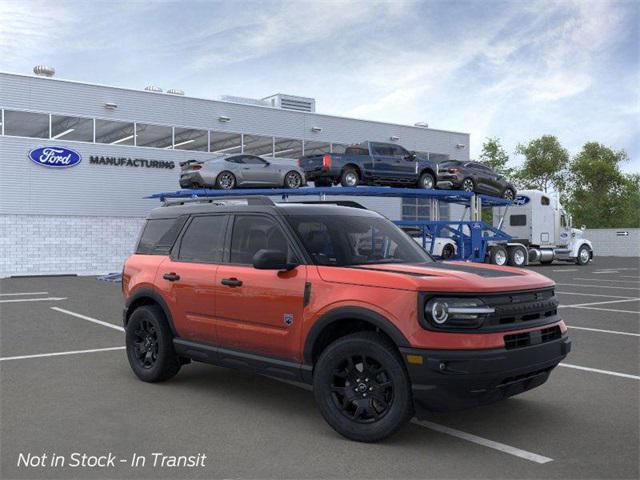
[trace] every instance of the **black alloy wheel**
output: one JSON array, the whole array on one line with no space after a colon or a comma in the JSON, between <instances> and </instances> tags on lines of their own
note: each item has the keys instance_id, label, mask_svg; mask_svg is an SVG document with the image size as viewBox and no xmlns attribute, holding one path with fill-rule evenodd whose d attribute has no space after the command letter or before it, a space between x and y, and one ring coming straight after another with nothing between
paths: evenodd
<instances>
[{"instance_id":1,"label":"black alloy wheel","mask_svg":"<svg viewBox=\"0 0 640 480\"><path fill-rule=\"evenodd\" d=\"M285 187L291 189L296 189L302 186L302 177L297 171L291 171L286 174L285 179Z\"/></svg>"},{"instance_id":2,"label":"black alloy wheel","mask_svg":"<svg viewBox=\"0 0 640 480\"><path fill-rule=\"evenodd\" d=\"M446 244L443 248L442 255L442 259L448 259L452 258L455 254L455 248L450 244Z\"/></svg>"},{"instance_id":3,"label":"black alloy wheel","mask_svg":"<svg viewBox=\"0 0 640 480\"><path fill-rule=\"evenodd\" d=\"M515 195L514 191L510 188L506 188L503 194L503 198L507 200L514 200Z\"/></svg>"},{"instance_id":4,"label":"black alloy wheel","mask_svg":"<svg viewBox=\"0 0 640 480\"><path fill-rule=\"evenodd\" d=\"M370 423L378 420L388 413L393 401L393 384L389 375L382 365L374 359L363 355L349 355L334 369L331 385L332 398L336 407L340 410L342 414L350 420L360 423Z\"/></svg>"},{"instance_id":5,"label":"black alloy wheel","mask_svg":"<svg viewBox=\"0 0 640 480\"><path fill-rule=\"evenodd\" d=\"M156 330L152 323L148 320L143 320L137 325L137 329L133 332L134 336L134 342L133 346L135 356L141 368L148 369L152 368L156 363L158 358L159 348L158 335Z\"/></svg>"},{"instance_id":6,"label":"black alloy wheel","mask_svg":"<svg viewBox=\"0 0 640 480\"><path fill-rule=\"evenodd\" d=\"M466 192L474 192L475 188L475 184L471 178L465 178L462 183L462 190Z\"/></svg>"}]
</instances>

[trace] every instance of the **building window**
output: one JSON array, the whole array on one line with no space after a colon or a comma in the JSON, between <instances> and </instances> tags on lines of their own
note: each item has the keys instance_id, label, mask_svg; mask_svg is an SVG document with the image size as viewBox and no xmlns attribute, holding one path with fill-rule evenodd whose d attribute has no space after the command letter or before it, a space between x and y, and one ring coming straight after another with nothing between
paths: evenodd
<instances>
[{"instance_id":1,"label":"building window","mask_svg":"<svg viewBox=\"0 0 640 480\"><path fill-rule=\"evenodd\" d=\"M98 143L126 145L134 145L134 123L106 120L95 119L95 141Z\"/></svg>"},{"instance_id":2,"label":"building window","mask_svg":"<svg viewBox=\"0 0 640 480\"><path fill-rule=\"evenodd\" d=\"M240 134L219 132L210 132L210 153L231 154L242 153L242 135Z\"/></svg>"},{"instance_id":3,"label":"building window","mask_svg":"<svg viewBox=\"0 0 640 480\"><path fill-rule=\"evenodd\" d=\"M331 149L331 144L324 142L305 141L304 142L304 155L321 155L325 153L329 153Z\"/></svg>"},{"instance_id":4,"label":"building window","mask_svg":"<svg viewBox=\"0 0 640 480\"><path fill-rule=\"evenodd\" d=\"M255 155L273 156L273 137L269 137L253 135L244 135L244 153Z\"/></svg>"},{"instance_id":5,"label":"building window","mask_svg":"<svg viewBox=\"0 0 640 480\"><path fill-rule=\"evenodd\" d=\"M49 114L4 110L4 131L5 135L38 138L49 138Z\"/></svg>"},{"instance_id":6,"label":"building window","mask_svg":"<svg viewBox=\"0 0 640 480\"><path fill-rule=\"evenodd\" d=\"M74 141L93 142L93 119L66 116L52 115L51 120L51 139L59 139L67 141Z\"/></svg>"},{"instance_id":7,"label":"building window","mask_svg":"<svg viewBox=\"0 0 640 480\"><path fill-rule=\"evenodd\" d=\"M176 127L174 133L174 149L199 151L208 152L208 133L206 130L202 130L183 128Z\"/></svg>"},{"instance_id":8,"label":"building window","mask_svg":"<svg viewBox=\"0 0 640 480\"><path fill-rule=\"evenodd\" d=\"M274 157L281 158L286 158L297 159L302 156L302 141L298 140L279 138L275 138L274 141L275 146Z\"/></svg>"},{"instance_id":9,"label":"building window","mask_svg":"<svg viewBox=\"0 0 640 480\"><path fill-rule=\"evenodd\" d=\"M402 220L415 221L427 221L431 220L431 216L430 199L422 198L418 198L414 199L410 198L402 198ZM445 220L449 218L450 209L449 208L449 204L443 202L439 202L439 215L440 219Z\"/></svg>"},{"instance_id":10,"label":"building window","mask_svg":"<svg viewBox=\"0 0 640 480\"><path fill-rule=\"evenodd\" d=\"M172 127L148 124L138 123L136 125L136 146L162 148L171 148L173 144L173 136Z\"/></svg>"}]
</instances>

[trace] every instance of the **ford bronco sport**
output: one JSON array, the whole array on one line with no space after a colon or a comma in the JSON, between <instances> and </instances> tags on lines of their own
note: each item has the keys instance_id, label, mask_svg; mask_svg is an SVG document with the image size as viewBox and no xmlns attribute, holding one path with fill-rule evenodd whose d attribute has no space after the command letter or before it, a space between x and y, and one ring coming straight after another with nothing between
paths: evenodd
<instances>
[{"instance_id":1,"label":"ford bronco sport","mask_svg":"<svg viewBox=\"0 0 640 480\"><path fill-rule=\"evenodd\" d=\"M156 382L174 377L182 365L194 360L312 384L317 405L323 417L338 433L357 441L378 441L393 433L417 412L451 410L490 403L540 386L571 349L566 327L558 314L553 281L531 271L458 262L437 262L389 220L369 210L331 204L275 203L265 197L182 200L154 209L148 217L135 253L126 261L123 276L127 357L134 373L143 381Z\"/></svg>"}]
</instances>

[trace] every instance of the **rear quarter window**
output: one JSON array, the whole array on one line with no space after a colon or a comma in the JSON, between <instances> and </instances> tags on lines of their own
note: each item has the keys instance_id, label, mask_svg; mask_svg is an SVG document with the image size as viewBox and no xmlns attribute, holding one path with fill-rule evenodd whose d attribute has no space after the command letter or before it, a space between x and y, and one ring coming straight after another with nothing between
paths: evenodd
<instances>
[{"instance_id":1,"label":"rear quarter window","mask_svg":"<svg viewBox=\"0 0 640 480\"><path fill-rule=\"evenodd\" d=\"M144 227L136 250L136 254L160 255L167 255L170 251L179 233L187 218L185 215L181 217L166 219L151 219L147 221Z\"/></svg>"}]
</instances>

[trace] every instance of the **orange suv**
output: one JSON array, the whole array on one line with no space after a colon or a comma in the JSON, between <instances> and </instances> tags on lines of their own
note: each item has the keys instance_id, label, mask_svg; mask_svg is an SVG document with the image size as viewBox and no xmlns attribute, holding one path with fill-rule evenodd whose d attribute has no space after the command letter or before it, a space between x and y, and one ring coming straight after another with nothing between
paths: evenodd
<instances>
[{"instance_id":1,"label":"orange suv","mask_svg":"<svg viewBox=\"0 0 640 480\"><path fill-rule=\"evenodd\" d=\"M155 382L172 378L184 364L194 360L312 384L319 411L338 433L357 441L377 441L393 433L417 412L452 410L490 403L540 386L571 349L566 327L558 314L553 281L532 271L459 262L437 262L389 220L367 209L311 202L273 204L267 197L186 200L166 204L150 212L135 253L127 259L123 272L124 312L127 354L132 370L142 381Z\"/></svg>"}]
</instances>

